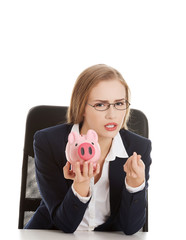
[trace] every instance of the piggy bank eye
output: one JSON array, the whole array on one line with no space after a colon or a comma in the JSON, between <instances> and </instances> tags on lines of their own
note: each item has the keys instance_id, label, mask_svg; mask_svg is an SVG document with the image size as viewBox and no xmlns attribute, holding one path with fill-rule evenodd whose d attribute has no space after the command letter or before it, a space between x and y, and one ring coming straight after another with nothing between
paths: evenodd
<instances>
[{"instance_id":1,"label":"piggy bank eye","mask_svg":"<svg viewBox=\"0 0 186 240\"><path fill-rule=\"evenodd\" d=\"M75 146L78 146L78 143L76 143Z\"/></svg>"},{"instance_id":2,"label":"piggy bank eye","mask_svg":"<svg viewBox=\"0 0 186 240\"><path fill-rule=\"evenodd\" d=\"M93 144L95 143L91 142L92 145L95 145Z\"/></svg>"}]
</instances>

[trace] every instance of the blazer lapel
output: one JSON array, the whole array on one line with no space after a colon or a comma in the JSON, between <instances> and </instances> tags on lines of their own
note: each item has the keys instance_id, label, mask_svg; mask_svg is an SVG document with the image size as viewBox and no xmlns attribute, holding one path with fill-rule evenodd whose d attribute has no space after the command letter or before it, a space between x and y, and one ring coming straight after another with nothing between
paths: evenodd
<instances>
[{"instance_id":1,"label":"blazer lapel","mask_svg":"<svg viewBox=\"0 0 186 240\"><path fill-rule=\"evenodd\" d=\"M119 158L117 156L115 160L110 162L109 167L109 175L110 193L110 200L111 214L113 214L119 206L117 205L120 205L120 201L123 187L125 187L125 177L126 175L123 169L123 165L124 165L127 159L128 158Z\"/></svg>"}]
</instances>

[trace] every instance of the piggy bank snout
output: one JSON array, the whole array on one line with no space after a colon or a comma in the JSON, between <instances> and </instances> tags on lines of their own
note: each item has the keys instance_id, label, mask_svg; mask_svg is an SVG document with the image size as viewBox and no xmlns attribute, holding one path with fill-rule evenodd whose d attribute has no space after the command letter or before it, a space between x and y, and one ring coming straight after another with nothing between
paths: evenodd
<instances>
[{"instance_id":1,"label":"piggy bank snout","mask_svg":"<svg viewBox=\"0 0 186 240\"><path fill-rule=\"evenodd\" d=\"M79 146L78 151L78 155L79 155L81 159L86 160L88 160L94 157L95 153L95 149L93 145L89 143L83 143Z\"/></svg>"}]
</instances>

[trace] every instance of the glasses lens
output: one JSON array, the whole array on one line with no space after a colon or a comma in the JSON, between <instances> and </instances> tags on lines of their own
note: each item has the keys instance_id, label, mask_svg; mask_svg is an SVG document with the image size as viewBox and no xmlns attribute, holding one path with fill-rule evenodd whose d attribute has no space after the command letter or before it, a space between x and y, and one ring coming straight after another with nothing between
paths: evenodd
<instances>
[{"instance_id":1,"label":"glasses lens","mask_svg":"<svg viewBox=\"0 0 186 240\"><path fill-rule=\"evenodd\" d=\"M102 103L98 103L94 105L94 108L99 111L104 111L108 109L108 104Z\"/></svg>"},{"instance_id":2,"label":"glasses lens","mask_svg":"<svg viewBox=\"0 0 186 240\"><path fill-rule=\"evenodd\" d=\"M128 101L123 101L115 103L115 108L119 110L124 110L128 108L130 104L129 103Z\"/></svg>"}]
</instances>

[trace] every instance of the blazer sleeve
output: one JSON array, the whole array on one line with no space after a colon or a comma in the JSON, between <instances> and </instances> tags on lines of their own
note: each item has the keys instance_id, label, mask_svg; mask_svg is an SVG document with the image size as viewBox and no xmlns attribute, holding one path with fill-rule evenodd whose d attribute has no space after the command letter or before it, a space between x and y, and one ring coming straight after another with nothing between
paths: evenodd
<instances>
[{"instance_id":1,"label":"blazer sleeve","mask_svg":"<svg viewBox=\"0 0 186 240\"><path fill-rule=\"evenodd\" d=\"M146 179L145 188L141 191L135 193L131 193L127 191L126 187L124 186L122 194L122 198L120 207L119 216L119 223L121 228L125 234L130 235L135 233L140 230L143 226L145 222L146 218L147 193L149 174L150 166L152 161L151 160L150 154L151 150L151 141L147 139L148 143L146 149L146 150L142 156L142 160L144 161L145 167L145 175Z\"/></svg>"},{"instance_id":2,"label":"blazer sleeve","mask_svg":"<svg viewBox=\"0 0 186 240\"><path fill-rule=\"evenodd\" d=\"M73 193L68 181L64 178L62 166L61 169L56 159L55 158L54 153L55 149L51 146L51 142L48 141L46 132L39 131L35 134L34 141L35 163L36 173L36 177L39 189L43 200L46 207L48 211L52 222L56 228L61 230L65 232L74 232L80 223L83 217L88 204L89 203L82 203Z\"/></svg>"}]
</instances>

